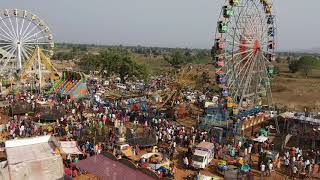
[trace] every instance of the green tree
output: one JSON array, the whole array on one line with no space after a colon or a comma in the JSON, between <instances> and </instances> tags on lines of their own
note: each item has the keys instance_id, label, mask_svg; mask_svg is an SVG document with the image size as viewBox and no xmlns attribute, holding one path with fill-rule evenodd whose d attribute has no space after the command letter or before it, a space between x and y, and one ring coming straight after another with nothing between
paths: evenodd
<instances>
[{"instance_id":1,"label":"green tree","mask_svg":"<svg viewBox=\"0 0 320 180\"><path fill-rule=\"evenodd\" d=\"M295 73L298 72L299 68L299 62L296 60L291 60L293 61L289 61L289 65L288 66L291 73Z\"/></svg>"},{"instance_id":2,"label":"green tree","mask_svg":"<svg viewBox=\"0 0 320 180\"><path fill-rule=\"evenodd\" d=\"M96 55L90 54L88 54L81 58L79 62L78 63L79 66L81 70L87 73L91 72L89 71L93 71L95 70L99 67L100 57Z\"/></svg>"},{"instance_id":3,"label":"green tree","mask_svg":"<svg viewBox=\"0 0 320 180\"><path fill-rule=\"evenodd\" d=\"M308 77L312 72L312 70L316 68L318 63L318 61L315 57L309 56L305 56L301 57L298 61L298 65L299 71L300 71L304 74L307 79Z\"/></svg>"},{"instance_id":4,"label":"green tree","mask_svg":"<svg viewBox=\"0 0 320 180\"><path fill-rule=\"evenodd\" d=\"M146 65L139 64L132 60L132 56L126 51L119 48L114 48L103 51L98 55L93 55L91 54L86 56L80 60L79 65L83 70L87 72L93 70L98 70L102 74L107 76L114 75L118 75L123 83L127 80L135 78L142 79L147 79L149 75L149 70Z\"/></svg>"},{"instance_id":5,"label":"green tree","mask_svg":"<svg viewBox=\"0 0 320 180\"><path fill-rule=\"evenodd\" d=\"M179 49L174 49L169 55L165 56L164 57L165 61L166 61L173 67L177 69L184 65L189 64L187 63L192 63L194 60L195 59L187 49L187 51L183 51Z\"/></svg>"},{"instance_id":6,"label":"green tree","mask_svg":"<svg viewBox=\"0 0 320 180\"><path fill-rule=\"evenodd\" d=\"M175 68L178 68L187 63L186 55L180 50L173 50L175 51L171 52L169 56L165 56L164 58L169 64Z\"/></svg>"}]
</instances>

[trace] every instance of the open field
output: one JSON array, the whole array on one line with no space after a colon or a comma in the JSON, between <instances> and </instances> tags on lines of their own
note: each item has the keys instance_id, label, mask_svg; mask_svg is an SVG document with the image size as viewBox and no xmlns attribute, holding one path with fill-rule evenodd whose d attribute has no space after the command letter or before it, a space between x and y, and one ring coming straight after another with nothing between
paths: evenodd
<instances>
[{"instance_id":1,"label":"open field","mask_svg":"<svg viewBox=\"0 0 320 180\"><path fill-rule=\"evenodd\" d=\"M312 74L308 79L302 76L298 73L293 74L289 72L288 65L286 64L279 64L280 72L278 76L274 78L272 86L273 97L274 103L282 107L286 107L291 110L304 110L306 106L309 110L320 111L320 70L314 70Z\"/></svg>"}]
</instances>

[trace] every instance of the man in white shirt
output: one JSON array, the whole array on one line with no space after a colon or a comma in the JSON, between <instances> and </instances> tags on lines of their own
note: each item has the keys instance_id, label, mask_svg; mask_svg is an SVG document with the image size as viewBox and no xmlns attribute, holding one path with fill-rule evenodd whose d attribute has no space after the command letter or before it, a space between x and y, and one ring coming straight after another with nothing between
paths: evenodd
<instances>
[{"instance_id":1,"label":"man in white shirt","mask_svg":"<svg viewBox=\"0 0 320 180\"><path fill-rule=\"evenodd\" d=\"M260 168L261 174L261 176L264 176L265 174L265 164L263 162L261 165L261 170Z\"/></svg>"},{"instance_id":2,"label":"man in white shirt","mask_svg":"<svg viewBox=\"0 0 320 180\"><path fill-rule=\"evenodd\" d=\"M185 170L188 169L189 165L189 161L186 155L183 160L185 166Z\"/></svg>"},{"instance_id":3,"label":"man in white shirt","mask_svg":"<svg viewBox=\"0 0 320 180\"><path fill-rule=\"evenodd\" d=\"M271 161L268 165L268 176L271 176L271 173L273 169L273 163Z\"/></svg>"},{"instance_id":4,"label":"man in white shirt","mask_svg":"<svg viewBox=\"0 0 320 180\"><path fill-rule=\"evenodd\" d=\"M292 177L294 178L296 176L298 169L296 166L293 166L292 171Z\"/></svg>"},{"instance_id":5,"label":"man in white shirt","mask_svg":"<svg viewBox=\"0 0 320 180\"><path fill-rule=\"evenodd\" d=\"M251 144L249 144L248 150L248 154L251 154L252 148L253 145Z\"/></svg>"}]
</instances>

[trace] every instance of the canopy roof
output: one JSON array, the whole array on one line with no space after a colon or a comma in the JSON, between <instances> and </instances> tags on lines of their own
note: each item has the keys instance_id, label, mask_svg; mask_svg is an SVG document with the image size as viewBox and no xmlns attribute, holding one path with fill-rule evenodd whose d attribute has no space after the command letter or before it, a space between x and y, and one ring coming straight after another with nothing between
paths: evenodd
<instances>
[{"instance_id":1,"label":"canopy roof","mask_svg":"<svg viewBox=\"0 0 320 180\"><path fill-rule=\"evenodd\" d=\"M79 149L77 145L77 142L75 141L60 141L60 150L62 154L83 154Z\"/></svg>"},{"instance_id":2,"label":"canopy roof","mask_svg":"<svg viewBox=\"0 0 320 180\"><path fill-rule=\"evenodd\" d=\"M153 178L136 169L131 168L117 161L112 160L105 156L101 154L94 156L92 156L84 160L81 160L75 165L79 168L93 174L97 176L101 179L108 179L121 180L125 179L136 180L149 180L153 179Z\"/></svg>"},{"instance_id":3,"label":"canopy roof","mask_svg":"<svg viewBox=\"0 0 320 180\"><path fill-rule=\"evenodd\" d=\"M259 142L263 142L267 141L268 138L263 136L259 136L258 138L254 138L253 141Z\"/></svg>"},{"instance_id":4,"label":"canopy roof","mask_svg":"<svg viewBox=\"0 0 320 180\"><path fill-rule=\"evenodd\" d=\"M60 179L64 177L64 172L62 160L61 156L54 153L54 151L57 146L57 142L54 137L48 136L40 136L42 137L28 138L24 139L10 140L5 142L8 164L9 168L9 172L11 179L24 179L28 180L39 179L46 179L51 180L55 179Z\"/></svg>"}]
</instances>

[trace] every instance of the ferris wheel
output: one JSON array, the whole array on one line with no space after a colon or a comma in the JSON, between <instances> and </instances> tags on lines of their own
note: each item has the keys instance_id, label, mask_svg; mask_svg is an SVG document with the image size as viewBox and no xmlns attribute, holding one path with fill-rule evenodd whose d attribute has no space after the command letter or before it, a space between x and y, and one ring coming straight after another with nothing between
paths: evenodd
<instances>
[{"instance_id":1,"label":"ferris wheel","mask_svg":"<svg viewBox=\"0 0 320 180\"><path fill-rule=\"evenodd\" d=\"M221 95L225 101L223 101L229 110L248 110L265 105L272 106L271 82L273 71L273 65L272 63L275 59L275 17L272 11L272 0L227 0L222 8L220 18L217 24L217 28L215 38L215 43L212 50L212 53L216 67L216 80L221 90Z\"/></svg>"},{"instance_id":2,"label":"ferris wheel","mask_svg":"<svg viewBox=\"0 0 320 180\"><path fill-rule=\"evenodd\" d=\"M48 57L52 56L53 54L54 43L52 34L51 34L48 26L39 18L35 15L31 13L24 10L20 10L14 9L10 10L6 9L1 11L0 12L0 74L3 76L9 73L17 72L21 70L26 62L31 58L37 49L39 49Z\"/></svg>"}]
</instances>

